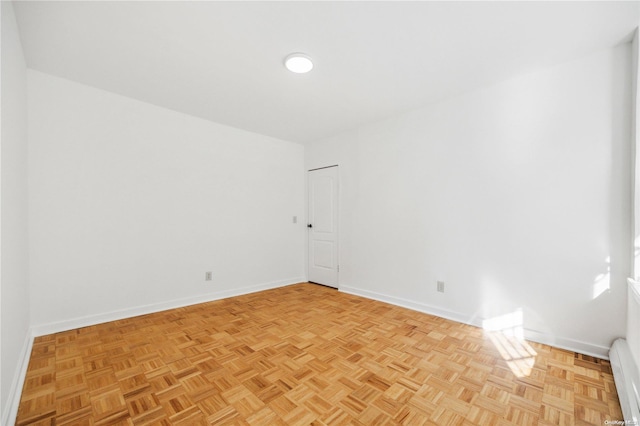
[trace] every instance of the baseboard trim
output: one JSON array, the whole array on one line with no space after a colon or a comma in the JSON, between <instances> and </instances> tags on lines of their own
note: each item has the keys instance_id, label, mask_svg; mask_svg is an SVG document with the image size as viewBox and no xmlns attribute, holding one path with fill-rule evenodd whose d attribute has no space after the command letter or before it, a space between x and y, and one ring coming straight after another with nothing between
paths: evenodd
<instances>
[{"instance_id":1,"label":"baseboard trim","mask_svg":"<svg viewBox=\"0 0 640 426\"><path fill-rule=\"evenodd\" d=\"M624 419L629 424L633 424L637 425L640 420L640 398L637 391L640 387L640 376L638 368L633 359L633 356L626 340L624 339L617 339L613 344L611 348L610 355L611 365L617 392Z\"/></svg>"},{"instance_id":2,"label":"baseboard trim","mask_svg":"<svg viewBox=\"0 0 640 426\"><path fill-rule=\"evenodd\" d=\"M409 309L466 324L478 327L482 327L483 319L477 316L470 316L466 314L448 310L423 303L349 286L341 285L339 290L346 293L384 302ZM535 330L525 328L523 332L525 339L532 341L583 354L603 359L609 359L609 347L597 345L568 338L556 336Z\"/></svg>"},{"instance_id":3,"label":"baseboard trim","mask_svg":"<svg viewBox=\"0 0 640 426\"><path fill-rule=\"evenodd\" d=\"M302 282L304 282L304 277L297 277L289 279L282 280L250 286L243 287L174 300L152 304L140 306L88 316L44 324L34 325L32 329L33 336L40 336L94 325L106 322L119 320L136 316L149 314L167 310L233 297L286 286Z\"/></svg>"},{"instance_id":4,"label":"baseboard trim","mask_svg":"<svg viewBox=\"0 0 640 426\"><path fill-rule=\"evenodd\" d=\"M32 352L34 337L31 329L29 329L25 338L22 349L20 353L19 363L14 374L6 404L2 411L3 414L0 420L0 424L5 425L10 425L14 424L17 416L22 390L25 381L31 352Z\"/></svg>"},{"instance_id":5,"label":"baseboard trim","mask_svg":"<svg viewBox=\"0 0 640 426\"><path fill-rule=\"evenodd\" d=\"M564 337L551 335L547 333L543 333L535 330L525 329L524 334L525 339L555 347L561 349L606 360L609 360L610 347L595 344Z\"/></svg>"},{"instance_id":6,"label":"baseboard trim","mask_svg":"<svg viewBox=\"0 0 640 426\"><path fill-rule=\"evenodd\" d=\"M410 300L354 287L341 285L338 290L346 293L384 302L394 305L440 317L462 323L480 327L482 326L482 319L471 317L458 312L447 310L423 303Z\"/></svg>"}]
</instances>

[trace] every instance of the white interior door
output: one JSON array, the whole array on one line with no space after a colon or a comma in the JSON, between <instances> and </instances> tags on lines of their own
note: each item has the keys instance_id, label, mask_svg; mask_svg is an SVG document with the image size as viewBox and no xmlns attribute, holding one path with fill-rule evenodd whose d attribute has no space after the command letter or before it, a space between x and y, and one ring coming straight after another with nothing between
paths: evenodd
<instances>
[{"instance_id":1,"label":"white interior door","mask_svg":"<svg viewBox=\"0 0 640 426\"><path fill-rule=\"evenodd\" d=\"M309 171L308 178L308 241L309 245L308 252L309 263L308 268L308 281L338 288L338 165Z\"/></svg>"}]
</instances>

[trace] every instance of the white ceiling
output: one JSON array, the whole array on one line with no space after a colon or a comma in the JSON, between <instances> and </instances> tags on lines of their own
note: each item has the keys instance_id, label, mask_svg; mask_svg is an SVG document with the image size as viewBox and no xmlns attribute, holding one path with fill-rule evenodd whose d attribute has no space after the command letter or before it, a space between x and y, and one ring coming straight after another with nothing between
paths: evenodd
<instances>
[{"instance_id":1,"label":"white ceiling","mask_svg":"<svg viewBox=\"0 0 640 426\"><path fill-rule=\"evenodd\" d=\"M168 2L16 1L15 8L28 67L213 121L302 144L508 78L629 40L640 19L639 2L320 2ZM292 74L283 67L282 60L289 53L298 51L307 53L316 61L314 71L305 75Z\"/></svg>"}]
</instances>

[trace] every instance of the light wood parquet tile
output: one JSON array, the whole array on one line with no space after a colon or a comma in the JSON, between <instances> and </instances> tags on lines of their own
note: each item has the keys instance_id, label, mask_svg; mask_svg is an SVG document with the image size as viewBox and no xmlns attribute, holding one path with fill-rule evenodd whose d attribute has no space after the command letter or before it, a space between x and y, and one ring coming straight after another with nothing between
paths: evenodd
<instances>
[{"instance_id":1,"label":"light wood parquet tile","mask_svg":"<svg viewBox=\"0 0 640 426\"><path fill-rule=\"evenodd\" d=\"M604 424L605 420L622 419L609 362L544 345L526 342L459 323L343 293L324 287L306 283L92 326L35 338L18 414L17 425L459 425L538 425Z\"/></svg>"}]
</instances>

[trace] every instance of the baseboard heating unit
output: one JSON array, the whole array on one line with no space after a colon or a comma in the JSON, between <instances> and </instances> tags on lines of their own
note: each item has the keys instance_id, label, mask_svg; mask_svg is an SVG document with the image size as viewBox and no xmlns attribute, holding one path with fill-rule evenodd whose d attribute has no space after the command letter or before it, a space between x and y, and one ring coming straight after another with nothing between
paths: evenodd
<instances>
[{"instance_id":1,"label":"baseboard heating unit","mask_svg":"<svg viewBox=\"0 0 640 426\"><path fill-rule=\"evenodd\" d=\"M627 339L617 339L613 344L609 353L615 383L626 425L640 425L640 375L639 371L640 353L640 283L629 278Z\"/></svg>"}]
</instances>

